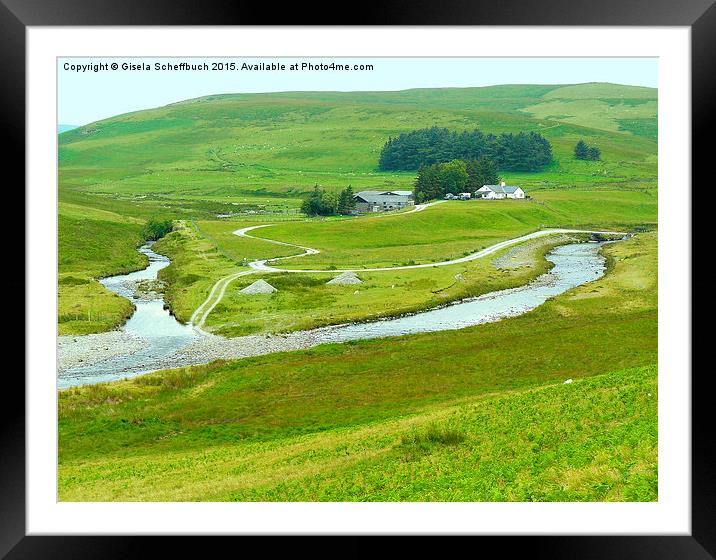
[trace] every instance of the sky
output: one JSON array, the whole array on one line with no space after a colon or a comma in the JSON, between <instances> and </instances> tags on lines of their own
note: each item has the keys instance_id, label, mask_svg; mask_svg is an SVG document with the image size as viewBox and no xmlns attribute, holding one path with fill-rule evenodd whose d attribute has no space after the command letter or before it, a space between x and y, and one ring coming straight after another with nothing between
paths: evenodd
<instances>
[{"instance_id":1,"label":"sky","mask_svg":"<svg viewBox=\"0 0 716 560\"><path fill-rule=\"evenodd\" d=\"M162 106L170 103L212 94L290 91L393 91L413 88L472 87L507 84L569 84L591 82L610 82L619 84L657 87L657 58L295 58L190 58L58 58L58 124L82 125L123 113ZM354 65L371 64L374 69L344 71L301 68L301 63ZM155 63L174 65L183 63L209 66L209 70L154 69ZM261 63L285 65L283 70L260 70L240 69L243 63L254 65ZM235 70L212 69L212 63L235 63ZM124 64L147 64L151 69L122 69ZM291 64L298 64L298 69L292 71ZM119 66L115 71L111 67L113 62Z\"/></svg>"}]
</instances>

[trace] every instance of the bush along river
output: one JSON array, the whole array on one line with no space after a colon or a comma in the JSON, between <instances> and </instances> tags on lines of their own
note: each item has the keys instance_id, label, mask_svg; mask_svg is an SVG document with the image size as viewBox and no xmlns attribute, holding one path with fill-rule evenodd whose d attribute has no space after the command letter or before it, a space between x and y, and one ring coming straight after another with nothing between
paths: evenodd
<instances>
[{"instance_id":1,"label":"bush along river","mask_svg":"<svg viewBox=\"0 0 716 560\"><path fill-rule=\"evenodd\" d=\"M136 282L155 280L158 271L169 265L169 259L152 251L150 243L139 250L149 257L150 263L146 269L134 273L107 278L101 281L108 289L133 301L136 311L120 332L72 337L60 337L59 350L58 388L117 380L160 369L207 363L217 359L232 359L307 348L321 344L464 328L526 313L549 299L577 286L599 278L605 273L605 261L598 251L604 242L562 244L545 256L554 266L550 271L521 287L493 292L430 310L388 319L326 327L280 335L256 335L228 338L209 334L180 323L166 310L160 294L153 298L137 295ZM80 364L77 360L78 355L83 356Z\"/></svg>"}]
</instances>

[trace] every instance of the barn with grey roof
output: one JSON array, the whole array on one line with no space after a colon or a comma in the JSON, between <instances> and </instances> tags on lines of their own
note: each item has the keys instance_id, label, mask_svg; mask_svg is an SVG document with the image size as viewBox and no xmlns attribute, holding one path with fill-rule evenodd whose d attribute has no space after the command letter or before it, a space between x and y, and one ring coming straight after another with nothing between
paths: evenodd
<instances>
[{"instance_id":1,"label":"barn with grey roof","mask_svg":"<svg viewBox=\"0 0 716 560\"><path fill-rule=\"evenodd\" d=\"M356 203L355 212L359 214L366 213L401 209L414 203L413 195L412 191L399 190L395 191L376 191L368 190L356 193L354 197Z\"/></svg>"}]
</instances>

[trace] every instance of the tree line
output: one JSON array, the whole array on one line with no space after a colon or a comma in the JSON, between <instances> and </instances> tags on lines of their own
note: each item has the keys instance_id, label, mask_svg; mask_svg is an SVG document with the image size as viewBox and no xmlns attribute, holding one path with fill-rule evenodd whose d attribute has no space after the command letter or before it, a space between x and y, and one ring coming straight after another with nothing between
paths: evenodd
<instances>
[{"instance_id":1,"label":"tree line","mask_svg":"<svg viewBox=\"0 0 716 560\"><path fill-rule=\"evenodd\" d=\"M460 132L450 131L446 128L432 127L403 133L394 138L390 137L381 150L379 161L379 169L385 171L406 171L418 169L423 166L449 162L455 160L470 161L485 157L494 161L500 169L519 171L537 171L552 162L552 150L549 141L537 132L504 133L499 135L483 132L478 129Z\"/></svg>"},{"instance_id":2,"label":"tree line","mask_svg":"<svg viewBox=\"0 0 716 560\"><path fill-rule=\"evenodd\" d=\"M321 188L316 184L312 192L304 199L300 210L309 216L348 215L352 213L356 206L353 189L350 185L338 193L333 192L329 192Z\"/></svg>"},{"instance_id":3,"label":"tree line","mask_svg":"<svg viewBox=\"0 0 716 560\"><path fill-rule=\"evenodd\" d=\"M475 160L466 161L457 159L448 162L429 165L423 165L419 168L414 187L414 195L416 203L421 203L432 199L443 198L447 193L457 194L463 192L473 192L487 184L498 184L500 180L497 164L494 160L486 157L481 157Z\"/></svg>"}]
</instances>

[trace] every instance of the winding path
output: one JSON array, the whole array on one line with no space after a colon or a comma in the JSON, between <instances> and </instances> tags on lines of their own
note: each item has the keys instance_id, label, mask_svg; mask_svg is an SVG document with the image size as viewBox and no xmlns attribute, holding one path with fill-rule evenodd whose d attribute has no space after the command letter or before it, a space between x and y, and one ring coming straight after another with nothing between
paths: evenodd
<instances>
[{"instance_id":1,"label":"winding path","mask_svg":"<svg viewBox=\"0 0 716 560\"><path fill-rule=\"evenodd\" d=\"M354 272L375 272L427 268L450 265L468 262L487 256L507 247L536 238L554 234L567 233L592 233L606 235L625 235L624 232L601 231L570 229L545 229L501 242L495 244L482 250L460 258L432 263L391 267L368 268L326 269L286 269L269 266L265 263L294 257L320 253L315 249L311 249L312 253L304 253L287 257L279 257L270 259L254 261L248 264L254 271L273 273L280 272L303 273L331 273ZM274 243L280 243L275 241L246 235L242 235L255 239L260 239ZM304 249L309 248L293 245ZM238 235L239 230L233 233Z\"/></svg>"},{"instance_id":2,"label":"winding path","mask_svg":"<svg viewBox=\"0 0 716 560\"><path fill-rule=\"evenodd\" d=\"M222 278L215 283L208 297L196 310L190 319L190 323L200 332L208 316L224 296L227 286L236 278L256 273L332 273L355 272L372 272L427 268L457 264L473 261L495 253L507 247L533 239L549 235L564 233L592 233L606 235L625 235L624 232L603 231L568 229L545 229L497 243L482 250L460 258L433 263L392 267L371 268L323 269L286 269L269 266L269 262L311 255L321 253L318 249L298 245L249 235L248 232L258 229L268 227L275 224L262 224L238 229L233 234L242 237L264 241L269 243L301 249L303 252L283 257L252 261L248 265L251 269L235 273ZM416 205L414 209L398 215L403 215L415 212L419 212L430 206L444 202L439 201L434 203Z\"/></svg>"},{"instance_id":3,"label":"winding path","mask_svg":"<svg viewBox=\"0 0 716 560\"><path fill-rule=\"evenodd\" d=\"M202 328L208 316L224 296L226 288L231 282L237 278L254 273L254 270L245 270L227 276L222 278L215 283L206 300L195 310L190 319L189 323L195 327L198 331L203 332Z\"/></svg>"}]
</instances>

